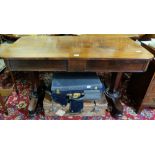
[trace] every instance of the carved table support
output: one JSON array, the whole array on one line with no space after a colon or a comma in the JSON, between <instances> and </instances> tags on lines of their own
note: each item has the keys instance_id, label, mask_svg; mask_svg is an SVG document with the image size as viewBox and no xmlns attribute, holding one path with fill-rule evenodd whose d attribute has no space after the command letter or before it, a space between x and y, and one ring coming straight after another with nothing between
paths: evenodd
<instances>
[{"instance_id":1,"label":"carved table support","mask_svg":"<svg viewBox=\"0 0 155 155\"><path fill-rule=\"evenodd\" d=\"M36 92L39 85L39 72L31 72L31 74L32 78L31 76L32 89L33 92Z\"/></svg>"},{"instance_id":2,"label":"carved table support","mask_svg":"<svg viewBox=\"0 0 155 155\"><path fill-rule=\"evenodd\" d=\"M2 111L3 109L4 113L8 115L8 113L7 109L5 105L5 101L4 101L2 96L1 95L0 93L0 102L2 106Z\"/></svg>"},{"instance_id":3,"label":"carved table support","mask_svg":"<svg viewBox=\"0 0 155 155\"><path fill-rule=\"evenodd\" d=\"M18 92L17 84L12 71L10 71L11 78L14 84L15 88L17 94L19 95L19 90Z\"/></svg>"},{"instance_id":4,"label":"carved table support","mask_svg":"<svg viewBox=\"0 0 155 155\"><path fill-rule=\"evenodd\" d=\"M120 102L120 99L121 95L118 89L120 85L121 80L123 73L112 73L110 86L108 90L107 90L105 94L106 94L106 96L108 103L109 108L112 116L116 118L118 118L122 117L123 111L123 107Z\"/></svg>"},{"instance_id":5,"label":"carved table support","mask_svg":"<svg viewBox=\"0 0 155 155\"><path fill-rule=\"evenodd\" d=\"M12 71L10 70L9 69L11 77L11 78L14 84L15 90L17 94L18 98L17 96L17 101L19 104L20 100L20 96L17 86L16 80L14 76Z\"/></svg>"}]
</instances>

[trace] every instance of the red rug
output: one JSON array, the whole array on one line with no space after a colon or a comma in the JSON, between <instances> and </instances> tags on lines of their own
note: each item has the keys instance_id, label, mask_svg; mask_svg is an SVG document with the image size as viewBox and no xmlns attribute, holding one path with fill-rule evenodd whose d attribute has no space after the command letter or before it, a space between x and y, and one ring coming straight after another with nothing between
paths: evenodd
<instances>
[{"instance_id":1,"label":"red rug","mask_svg":"<svg viewBox=\"0 0 155 155\"><path fill-rule=\"evenodd\" d=\"M102 116L61 116L63 117L57 116L52 117L46 116L44 116L43 113L37 114L30 118L28 114L29 97L30 89L30 83L26 82L28 81L22 80L24 81L17 81L19 92L19 98L16 93L17 92L12 92L12 93L9 97L6 104L8 111L9 115L6 115L1 112L0 115L0 119L3 120L114 120L114 119L110 114L108 111ZM123 104L124 108L124 110L122 120L154 120L155 118L155 109L148 109L150 108L143 109L143 110L140 114L136 114L132 108L127 106Z\"/></svg>"}]
</instances>

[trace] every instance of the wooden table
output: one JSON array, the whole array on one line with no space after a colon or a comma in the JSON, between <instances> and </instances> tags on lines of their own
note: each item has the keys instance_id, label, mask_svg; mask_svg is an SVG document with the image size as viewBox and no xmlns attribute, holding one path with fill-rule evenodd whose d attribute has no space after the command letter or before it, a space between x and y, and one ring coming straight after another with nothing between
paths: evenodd
<instances>
[{"instance_id":1,"label":"wooden table","mask_svg":"<svg viewBox=\"0 0 155 155\"><path fill-rule=\"evenodd\" d=\"M122 107L119 101L119 97L118 88L121 80L122 72L142 72L146 71L149 63L153 59L153 55L145 49L127 37L124 37L120 35L81 35L79 36L28 36L22 37L14 43L4 47L0 47L0 57L4 59L7 66L11 71L56 71L79 72L112 72L113 74L112 78L111 85L106 93L107 97L112 108L112 115L119 116L122 114ZM12 79L15 81L12 73Z\"/></svg>"}]
</instances>

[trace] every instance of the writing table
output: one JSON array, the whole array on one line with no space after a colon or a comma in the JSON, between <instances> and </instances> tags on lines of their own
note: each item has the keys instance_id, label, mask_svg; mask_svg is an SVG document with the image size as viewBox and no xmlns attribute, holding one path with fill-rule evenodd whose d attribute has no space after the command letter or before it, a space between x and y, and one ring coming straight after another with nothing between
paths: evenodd
<instances>
[{"instance_id":1,"label":"writing table","mask_svg":"<svg viewBox=\"0 0 155 155\"><path fill-rule=\"evenodd\" d=\"M1 46L0 49L0 58L3 58L8 68L11 72L16 71L49 71L56 72L54 71L77 72L112 72L111 84L109 88L106 93L108 99L110 104L111 110L112 115L117 117L121 116L123 110L121 105L119 101L120 95L118 92L118 88L120 83L123 72L142 72L146 71L150 61L153 59L153 55L144 48L134 42L134 41L127 37L107 35L91 35L82 35L80 36L27 36L19 38L16 42L5 47ZM15 84L15 87L17 91L16 83L12 72L12 78Z\"/></svg>"}]
</instances>

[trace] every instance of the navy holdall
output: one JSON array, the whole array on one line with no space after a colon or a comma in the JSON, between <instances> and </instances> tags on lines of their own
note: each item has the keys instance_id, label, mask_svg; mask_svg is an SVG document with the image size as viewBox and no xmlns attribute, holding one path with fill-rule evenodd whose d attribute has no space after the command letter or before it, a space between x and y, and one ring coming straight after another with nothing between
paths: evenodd
<instances>
[{"instance_id":1,"label":"navy holdall","mask_svg":"<svg viewBox=\"0 0 155 155\"><path fill-rule=\"evenodd\" d=\"M51 88L52 99L56 102L60 103L61 105L66 106L69 102L70 104L70 112L76 113L77 112L81 112L81 111L83 108L83 101L86 100L100 100L103 92L104 92L105 88L104 85L100 80L96 73L91 73L87 72L83 73L70 73L67 72L63 73L54 73L53 76Z\"/></svg>"}]
</instances>

